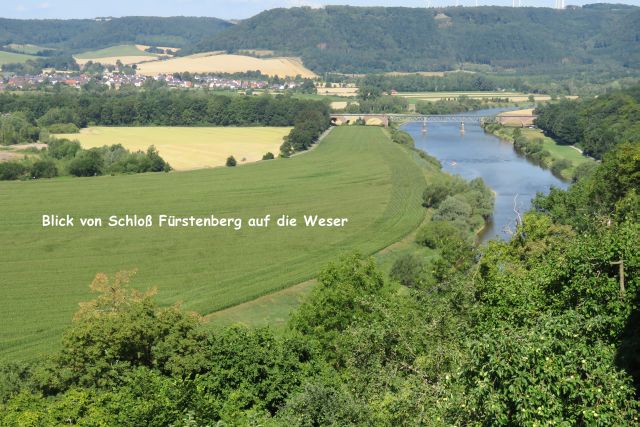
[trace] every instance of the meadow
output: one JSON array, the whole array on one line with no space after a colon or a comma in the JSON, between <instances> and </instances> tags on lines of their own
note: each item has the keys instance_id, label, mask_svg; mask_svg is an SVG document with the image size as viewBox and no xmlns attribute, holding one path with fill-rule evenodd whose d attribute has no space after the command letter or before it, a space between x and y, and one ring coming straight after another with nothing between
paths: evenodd
<instances>
[{"instance_id":1,"label":"meadow","mask_svg":"<svg viewBox=\"0 0 640 427\"><path fill-rule=\"evenodd\" d=\"M61 134L56 137L80 141L84 148L100 147L105 145L120 144L132 151L145 150L151 145L155 145L162 157L176 170L190 170L224 165L228 156L233 155L240 164L261 160L263 155L268 152L277 154L284 136L288 134L291 128L283 127L248 127L242 128L226 127L91 127L82 130L79 134Z\"/></svg>"},{"instance_id":2,"label":"meadow","mask_svg":"<svg viewBox=\"0 0 640 427\"><path fill-rule=\"evenodd\" d=\"M79 302L92 298L88 286L96 273L138 269L134 284L140 288L157 287L159 299L164 305L182 301L185 308L206 315L306 281L314 277L320 268L342 252L357 250L364 254L372 254L403 238L414 230L424 218L421 195L426 183L425 175L403 147L391 143L384 129L369 127L336 128L311 152L291 158L260 162L238 168L201 169L196 171L82 178L72 178L0 183L0 241L4 242L0 256L0 287L4 290L0 303L0 359L31 359L55 349ZM205 216L213 213L218 216L238 216L242 218L288 215L298 218L310 214L351 218L344 228L277 227L232 229L187 228L42 228L42 214L51 214L106 218L111 215L154 215Z\"/></svg>"},{"instance_id":3,"label":"meadow","mask_svg":"<svg viewBox=\"0 0 640 427\"><path fill-rule=\"evenodd\" d=\"M5 64L16 63L23 63L29 60L32 60L37 58L36 56L30 55L11 52L1 51L0 49L0 66Z\"/></svg>"},{"instance_id":4,"label":"meadow","mask_svg":"<svg viewBox=\"0 0 640 427\"><path fill-rule=\"evenodd\" d=\"M219 52L208 52L210 53L199 54L159 61L154 61L140 64L137 69L139 74L146 75L170 74L177 72L206 73L235 73L259 70L265 75L285 77L295 77L297 74L311 79L317 75L305 67L299 59L279 57L275 58L259 58L241 55L226 54Z\"/></svg>"}]
</instances>

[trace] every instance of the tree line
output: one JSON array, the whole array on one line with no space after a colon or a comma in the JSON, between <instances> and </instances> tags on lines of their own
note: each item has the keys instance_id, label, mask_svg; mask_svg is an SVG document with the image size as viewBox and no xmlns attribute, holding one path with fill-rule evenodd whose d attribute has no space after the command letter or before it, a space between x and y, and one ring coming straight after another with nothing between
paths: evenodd
<instances>
[{"instance_id":1,"label":"tree line","mask_svg":"<svg viewBox=\"0 0 640 427\"><path fill-rule=\"evenodd\" d=\"M576 145L582 148L586 154L600 160L603 155L621 142L636 141L640 136L640 85L625 90L617 91L594 98L579 100L565 100L555 103L544 104L536 109L537 118L535 123L560 144Z\"/></svg>"},{"instance_id":2,"label":"tree line","mask_svg":"<svg viewBox=\"0 0 640 427\"><path fill-rule=\"evenodd\" d=\"M114 93L79 93L73 92L16 94L0 93L0 114L22 115L30 124L48 126L55 124L70 123L80 128L93 125L114 126L294 126L301 111L317 111L324 115L329 115L329 106L321 101L305 100L282 95L272 96L267 94L259 96L230 96L215 94L204 91L175 91L163 88L147 91L133 90Z\"/></svg>"}]
</instances>

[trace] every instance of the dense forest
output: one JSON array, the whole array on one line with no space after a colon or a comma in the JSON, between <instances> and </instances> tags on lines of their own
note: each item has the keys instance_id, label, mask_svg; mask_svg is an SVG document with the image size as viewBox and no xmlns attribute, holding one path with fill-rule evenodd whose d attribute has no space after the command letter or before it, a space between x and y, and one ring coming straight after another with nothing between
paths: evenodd
<instances>
[{"instance_id":1,"label":"dense forest","mask_svg":"<svg viewBox=\"0 0 640 427\"><path fill-rule=\"evenodd\" d=\"M22 44L32 44L44 47L50 47L65 51L76 52L115 45L131 43L145 44L157 46L184 47L201 41L203 37L211 37L216 33L232 26L229 22L214 18L178 17L165 18L159 17L125 17L99 20L88 19L60 20L21 20L0 18L0 47L11 43Z\"/></svg>"},{"instance_id":2,"label":"dense forest","mask_svg":"<svg viewBox=\"0 0 640 427\"><path fill-rule=\"evenodd\" d=\"M604 154L618 144L622 142L638 141L640 137L640 85L626 90L617 91L594 98L573 101L569 100L546 104L539 106L536 111L538 117L535 122L547 134L552 137L560 144L572 144L582 148L586 154L600 160Z\"/></svg>"},{"instance_id":3,"label":"dense forest","mask_svg":"<svg viewBox=\"0 0 640 427\"><path fill-rule=\"evenodd\" d=\"M0 114L5 114L0 120L2 128L0 144L24 142L38 137L34 126L47 127L59 124L71 124L79 128L93 125L116 126L294 126L302 112L316 111L328 119L329 105L323 101L305 100L283 95L272 96L267 94L259 96L229 96L201 91L174 91L164 88L145 91L136 90L100 93L80 93L71 91L56 93L28 93L22 94L0 93ZM19 140L21 135L28 137L25 141ZM15 135L15 139L9 139L8 135ZM21 131L23 126L30 131Z\"/></svg>"},{"instance_id":4,"label":"dense forest","mask_svg":"<svg viewBox=\"0 0 640 427\"><path fill-rule=\"evenodd\" d=\"M0 367L0 425L150 425L356 426L437 425L636 425L640 416L637 396L640 379L638 322L640 282L640 195L640 144L621 143L604 156L601 166L566 191L556 190L535 200L535 211L524 214L510 242L496 241L478 249L461 230L476 226L462 218L464 202L479 215L487 214L481 203L486 192L481 181L426 190L423 203L438 217L417 235L419 243L439 250L416 271L409 262L394 266L394 280L386 276L372 260L349 254L330 264L319 274L316 288L292 317L285 332L234 327L211 330L203 327L203 319L176 306L160 308L151 292L138 292L129 287L134 273L123 272L111 277L99 273L91 285L97 299L82 304L62 340L62 348L48 359L27 364L9 362ZM393 133L395 142L403 143L404 133Z\"/></svg>"},{"instance_id":5,"label":"dense forest","mask_svg":"<svg viewBox=\"0 0 640 427\"><path fill-rule=\"evenodd\" d=\"M331 72L356 73L394 71L452 70L465 63L484 64L496 69L516 68L547 72L553 67L612 67L630 71L640 65L640 8L621 5L595 5L559 11L547 8L468 7L462 8L400 8L328 6L321 9L304 8L274 9L262 13L199 43L195 49L201 51L213 50L268 49L281 54L302 56L306 66L317 72Z\"/></svg>"}]
</instances>

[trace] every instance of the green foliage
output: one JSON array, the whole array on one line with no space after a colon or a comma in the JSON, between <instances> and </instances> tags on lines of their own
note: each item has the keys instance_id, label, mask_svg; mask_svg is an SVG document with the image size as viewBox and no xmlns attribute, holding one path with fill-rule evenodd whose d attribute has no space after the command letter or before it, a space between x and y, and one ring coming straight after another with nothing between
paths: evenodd
<instances>
[{"instance_id":1,"label":"green foliage","mask_svg":"<svg viewBox=\"0 0 640 427\"><path fill-rule=\"evenodd\" d=\"M414 287L419 285L424 271L424 264L420 257L414 254L409 253L401 256L394 262L389 273L389 277L405 286Z\"/></svg>"},{"instance_id":2,"label":"green foliage","mask_svg":"<svg viewBox=\"0 0 640 427\"><path fill-rule=\"evenodd\" d=\"M439 180L431 183L424 191L422 196L423 200L423 206L429 208L438 208L445 199L451 195L452 190L451 183L447 181Z\"/></svg>"},{"instance_id":3,"label":"green foliage","mask_svg":"<svg viewBox=\"0 0 640 427\"><path fill-rule=\"evenodd\" d=\"M453 223L449 221L441 221L435 220L429 222L418 231L416 238L416 242L421 245L434 249L437 249L445 246L448 240L455 239L463 240L467 238L467 233L466 233Z\"/></svg>"},{"instance_id":4,"label":"green foliage","mask_svg":"<svg viewBox=\"0 0 640 427\"><path fill-rule=\"evenodd\" d=\"M226 166L229 167L234 167L237 165L237 161L236 160L233 156L229 156L226 161Z\"/></svg>"},{"instance_id":5,"label":"green foliage","mask_svg":"<svg viewBox=\"0 0 640 427\"><path fill-rule=\"evenodd\" d=\"M81 147L79 141L72 141L65 139L52 139L48 144L47 152L50 157L57 159L67 159L75 157L77 153L81 151Z\"/></svg>"},{"instance_id":6,"label":"green foliage","mask_svg":"<svg viewBox=\"0 0 640 427\"><path fill-rule=\"evenodd\" d=\"M53 124L48 127L48 131L53 134L64 134L79 133L79 128L73 123L59 123L57 124Z\"/></svg>"},{"instance_id":7,"label":"green foliage","mask_svg":"<svg viewBox=\"0 0 640 427\"><path fill-rule=\"evenodd\" d=\"M104 160L99 149L93 147L93 149L81 151L69 164L68 169L71 175L79 177L83 176L84 177L101 175L103 172Z\"/></svg>"},{"instance_id":8,"label":"green foliage","mask_svg":"<svg viewBox=\"0 0 640 427\"><path fill-rule=\"evenodd\" d=\"M376 313L370 310L363 300L372 295L383 295L389 291L382 276L371 259L362 260L357 254L343 257L339 262L331 264L321 272L318 278L319 282L309 298L300 308L292 320L292 325L294 329L304 334L315 338L326 348L331 346L342 332L349 327L352 322L375 317Z\"/></svg>"},{"instance_id":9,"label":"green foliage","mask_svg":"<svg viewBox=\"0 0 640 427\"><path fill-rule=\"evenodd\" d=\"M21 163L17 162L0 162L0 180L16 180L24 177L28 170L26 166Z\"/></svg>"},{"instance_id":10,"label":"green foliage","mask_svg":"<svg viewBox=\"0 0 640 427\"><path fill-rule=\"evenodd\" d=\"M581 146L586 154L597 159L603 158L604 154L620 143L624 142L637 141L640 137L640 87L636 86L631 88L602 95L595 98L573 101L565 100L540 106L536 110L537 117L536 124L548 134L562 144L577 144Z\"/></svg>"},{"instance_id":11,"label":"green foliage","mask_svg":"<svg viewBox=\"0 0 640 427\"><path fill-rule=\"evenodd\" d=\"M54 161L50 160L40 160L33 163L30 173L31 177L36 179L45 178L52 178L58 176L58 170L56 165Z\"/></svg>"},{"instance_id":12,"label":"green foliage","mask_svg":"<svg viewBox=\"0 0 640 427\"><path fill-rule=\"evenodd\" d=\"M21 112L13 112L9 114L0 114L0 145L10 145L22 143L28 143L37 142L39 135L39 130L37 127L30 123L25 113Z\"/></svg>"},{"instance_id":13,"label":"green foliage","mask_svg":"<svg viewBox=\"0 0 640 427\"><path fill-rule=\"evenodd\" d=\"M455 69L462 63L487 64L495 68L525 68L543 70L561 69L568 56L576 65L590 64L597 60L616 68L637 66L640 59L629 43L629 34L634 34L639 8L627 7L620 9L610 7L606 9L580 8L558 12L547 8L533 10L501 7L475 8L360 8L344 6L331 6L319 9L304 8L276 9L266 11L204 41L196 48L200 51L254 49L258 39L262 48L290 55L301 56L307 66L318 72L366 73L392 71L415 71ZM364 98L378 93L376 84L366 85L375 89L361 92ZM581 44L579 36L586 35L595 43Z\"/></svg>"},{"instance_id":14,"label":"green foliage","mask_svg":"<svg viewBox=\"0 0 640 427\"><path fill-rule=\"evenodd\" d=\"M267 152L267 153L263 155L262 160L273 160L275 157L273 153L269 152Z\"/></svg>"}]
</instances>

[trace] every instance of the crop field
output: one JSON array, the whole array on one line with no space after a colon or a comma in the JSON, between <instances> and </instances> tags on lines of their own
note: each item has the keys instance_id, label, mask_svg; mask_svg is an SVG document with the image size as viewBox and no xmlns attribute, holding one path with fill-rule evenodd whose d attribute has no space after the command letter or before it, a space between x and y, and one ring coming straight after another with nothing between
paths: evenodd
<instances>
[{"instance_id":1,"label":"crop field","mask_svg":"<svg viewBox=\"0 0 640 427\"><path fill-rule=\"evenodd\" d=\"M334 129L315 150L292 158L261 162L237 168L219 168L182 172L7 182L0 182L0 241L4 244L0 256L0 284L3 296L0 300L0 359L31 359L55 349L79 302L93 298L88 286L96 273L138 269L133 285L140 288L157 287L160 302L167 305L182 300L185 308L206 315L306 281L314 277L322 266L342 252L357 250L364 254L371 254L401 239L415 229L425 217L419 200L427 181L421 169L403 148L392 143L381 128L345 127ZM105 225L110 215L153 215L238 217L243 219L243 227L237 231L231 228L157 227L109 227ZM350 219L343 228L283 227L250 228L247 224L249 218L268 215L276 218L285 214L303 221L303 214ZM104 227L81 227L77 219L74 228L46 228L41 225L42 214L104 218Z\"/></svg>"},{"instance_id":2,"label":"crop field","mask_svg":"<svg viewBox=\"0 0 640 427\"><path fill-rule=\"evenodd\" d=\"M81 66L90 61L105 64L114 64L119 60L124 64L132 64L147 61L152 61L158 59L158 55L143 51L148 46L138 45L119 45L98 50L85 52L75 55L76 62Z\"/></svg>"},{"instance_id":3,"label":"crop field","mask_svg":"<svg viewBox=\"0 0 640 427\"><path fill-rule=\"evenodd\" d=\"M161 156L177 171L220 166L225 164L227 158L232 154L239 163L260 161L266 152L278 153L284 136L291 132L289 127L248 127L244 128L226 127L93 127L83 130L78 134L68 134L56 135L57 137L79 140L84 148L100 147L105 145L120 144L132 151L145 150L151 145L155 145Z\"/></svg>"},{"instance_id":4,"label":"crop field","mask_svg":"<svg viewBox=\"0 0 640 427\"><path fill-rule=\"evenodd\" d=\"M0 66L5 64L16 63L23 63L31 59L36 59L37 57L32 55L22 54L4 51L0 51Z\"/></svg>"},{"instance_id":5,"label":"crop field","mask_svg":"<svg viewBox=\"0 0 640 427\"><path fill-rule=\"evenodd\" d=\"M207 54L200 54L145 63L138 65L138 73L144 75L172 74L176 72L209 73L217 72L224 73L233 73L259 70L264 74L272 76L277 75L282 77L289 76L294 77L298 75L311 78L316 76L313 72L306 68L299 59L282 57L274 58L259 58L241 55L231 55L218 52L211 52Z\"/></svg>"}]
</instances>

